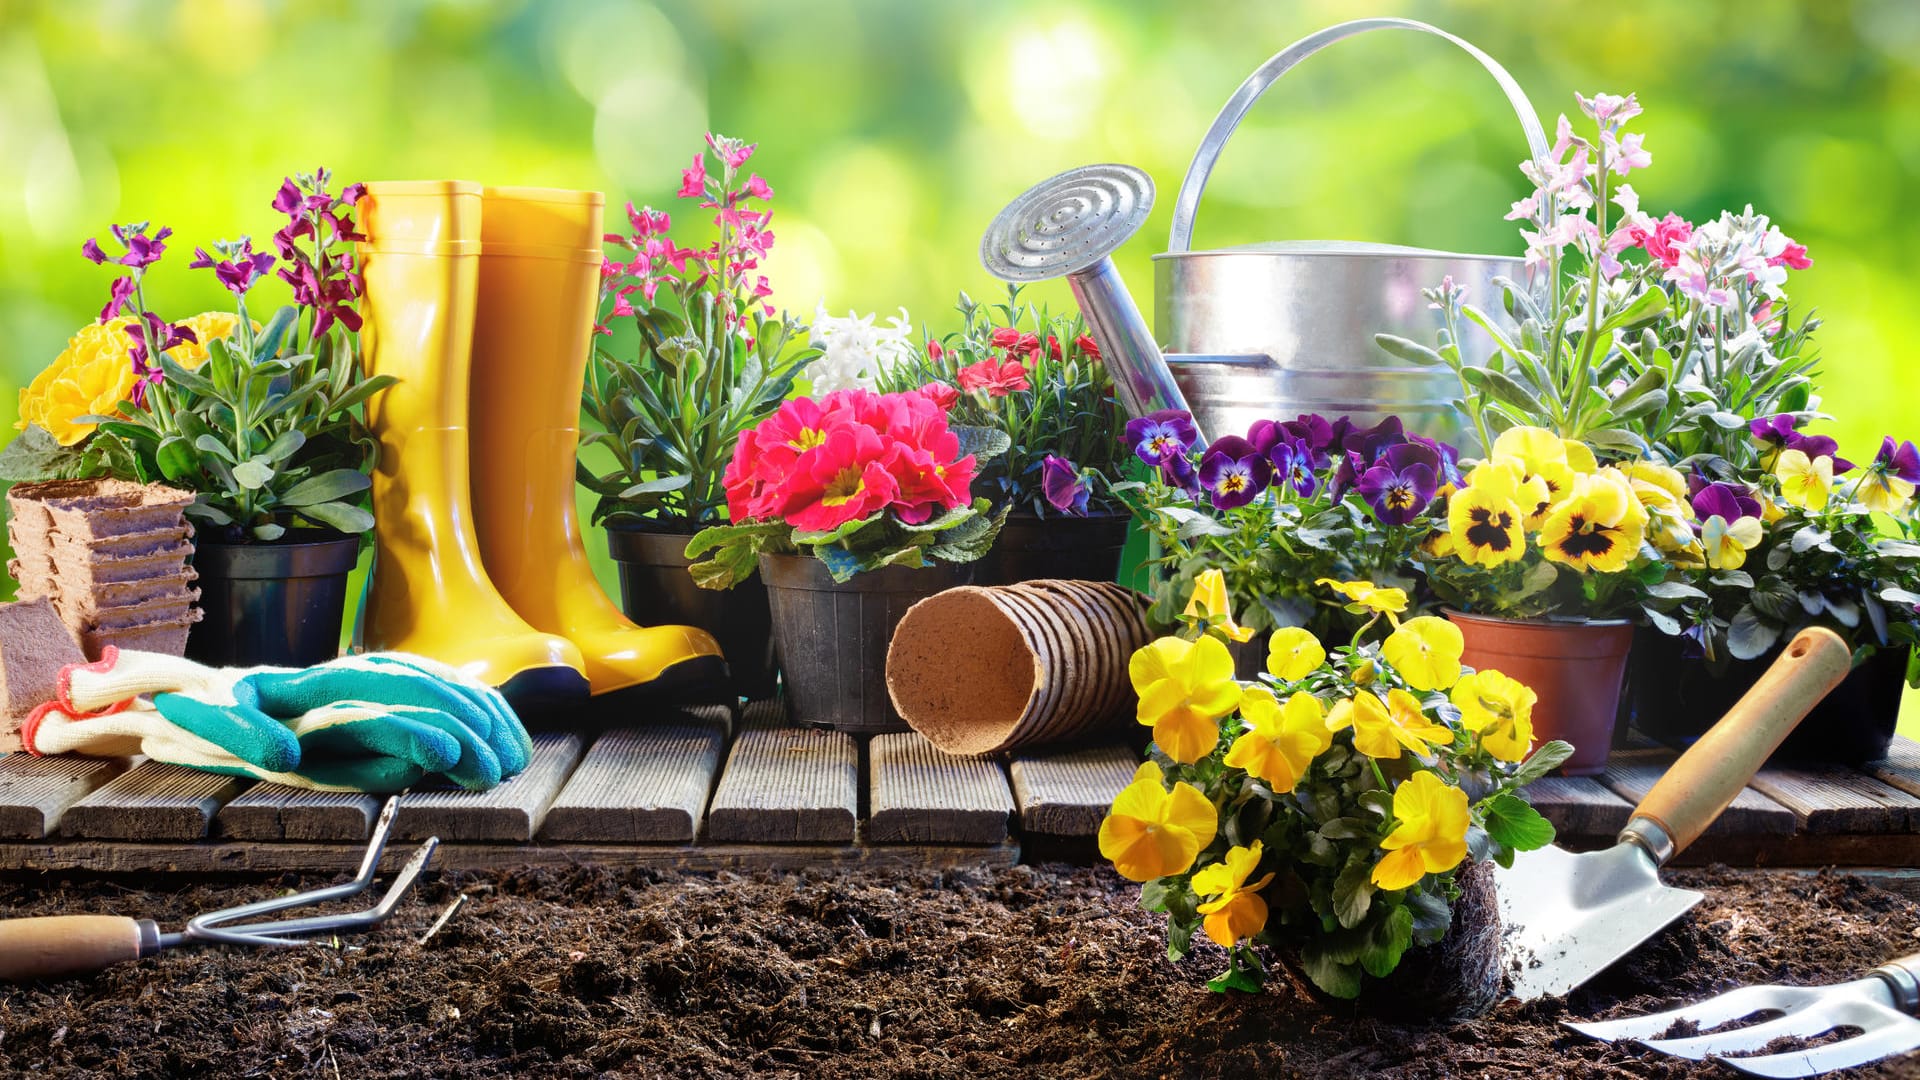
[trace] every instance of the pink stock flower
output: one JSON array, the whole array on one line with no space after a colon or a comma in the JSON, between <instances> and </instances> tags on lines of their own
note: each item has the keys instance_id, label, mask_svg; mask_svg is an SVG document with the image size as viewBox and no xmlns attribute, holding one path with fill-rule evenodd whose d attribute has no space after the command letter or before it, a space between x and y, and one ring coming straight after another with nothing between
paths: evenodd
<instances>
[{"instance_id":1,"label":"pink stock flower","mask_svg":"<svg viewBox=\"0 0 1920 1080\"><path fill-rule=\"evenodd\" d=\"M1625 134L1616 141L1611 131L1602 134L1603 150L1603 160L1616 175L1625 176L1633 169L1647 167L1652 163L1651 154L1642 147L1644 136L1638 133Z\"/></svg>"},{"instance_id":2,"label":"pink stock flower","mask_svg":"<svg viewBox=\"0 0 1920 1080\"><path fill-rule=\"evenodd\" d=\"M1576 93L1576 99L1582 112L1598 122L1620 124L1640 114L1642 110L1633 93L1623 96L1597 92L1591 99Z\"/></svg>"},{"instance_id":3,"label":"pink stock flower","mask_svg":"<svg viewBox=\"0 0 1920 1080\"><path fill-rule=\"evenodd\" d=\"M1510 212L1504 216L1504 220L1533 220L1539 215L1539 205L1540 193L1537 189L1533 194L1522 200L1516 201L1512 204Z\"/></svg>"},{"instance_id":4,"label":"pink stock flower","mask_svg":"<svg viewBox=\"0 0 1920 1080\"><path fill-rule=\"evenodd\" d=\"M1788 239L1782 251L1767 260L1768 265L1777 267L1782 266L1794 270L1804 270L1814 265L1808 256L1806 246Z\"/></svg>"},{"instance_id":5,"label":"pink stock flower","mask_svg":"<svg viewBox=\"0 0 1920 1080\"><path fill-rule=\"evenodd\" d=\"M711 132L706 135L707 143L729 168L737 169L749 160L757 148L757 144L748 144L736 139L732 139Z\"/></svg>"},{"instance_id":6,"label":"pink stock flower","mask_svg":"<svg viewBox=\"0 0 1920 1080\"><path fill-rule=\"evenodd\" d=\"M670 216L665 211L655 211L650 205L637 211L632 203L628 202L626 207L630 222L637 235L641 237L648 237L666 234L671 224Z\"/></svg>"},{"instance_id":7,"label":"pink stock flower","mask_svg":"<svg viewBox=\"0 0 1920 1080\"><path fill-rule=\"evenodd\" d=\"M764 200L770 200L775 193L759 174L751 174L744 190L748 197Z\"/></svg>"},{"instance_id":8,"label":"pink stock flower","mask_svg":"<svg viewBox=\"0 0 1920 1080\"><path fill-rule=\"evenodd\" d=\"M693 157L691 166L682 172L682 183L677 196L684 199L695 199L704 197L706 180L705 157L703 153L696 152Z\"/></svg>"}]
</instances>

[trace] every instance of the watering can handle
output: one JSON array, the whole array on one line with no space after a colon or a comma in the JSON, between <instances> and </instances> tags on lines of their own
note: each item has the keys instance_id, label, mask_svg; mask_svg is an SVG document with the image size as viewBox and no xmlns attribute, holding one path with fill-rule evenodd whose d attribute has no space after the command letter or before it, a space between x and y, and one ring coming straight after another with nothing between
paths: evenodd
<instances>
[{"instance_id":1,"label":"watering can handle","mask_svg":"<svg viewBox=\"0 0 1920 1080\"><path fill-rule=\"evenodd\" d=\"M1533 160L1543 159L1550 148L1537 115L1520 86L1500 64L1471 43L1428 24L1406 19L1381 17L1355 20L1332 26L1300 39L1268 60L1239 86L1207 131L1186 174L1174 207L1168 251L1181 253L1190 249L1193 222L1204 188L1223 148L1253 104L1282 76L1305 58L1340 40L1371 30L1390 28L1408 29L1435 35L1458 46L1479 61L1498 82L1520 120Z\"/></svg>"}]
</instances>

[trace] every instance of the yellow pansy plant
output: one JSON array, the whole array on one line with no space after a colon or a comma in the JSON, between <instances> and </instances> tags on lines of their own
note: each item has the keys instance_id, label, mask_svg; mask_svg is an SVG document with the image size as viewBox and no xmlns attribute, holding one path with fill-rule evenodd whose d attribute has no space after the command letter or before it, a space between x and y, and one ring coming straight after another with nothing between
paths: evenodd
<instances>
[{"instance_id":1,"label":"yellow pansy plant","mask_svg":"<svg viewBox=\"0 0 1920 1080\"><path fill-rule=\"evenodd\" d=\"M1192 764L1211 752L1219 740L1218 720L1240 706L1241 689L1234 677L1234 662L1224 644L1209 634L1192 643L1176 637L1163 637L1134 652L1129 664L1129 676L1138 699L1137 720L1153 729L1154 744L1176 763Z\"/></svg>"},{"instance_id":2,"label":"yellow pansy plant","mask_svg":"<svg viewBox=\"0 0 1920 1080\"><path fill-rule=\"evenodd\" d=\"M1325 661L1327 654L1317 637L1312 632L1300 627L1283 627L1275 630L1270 634L1267 662L1267 671L1281 682L1297 682L1319 668Z\"/></svg>"},{"instance_id":3,"label":"yellow pansy plant","mask_svg":"<svg viewBox=\"0 0 1920 1080\"><path fill-rule=\"evenodd\" d=\"M1254 636L1254 629L1238 625L1233 617L1224 573L1217 568L1208 568L1197 575L1192 593L1183 615L1202 627L1218 631L1233 642L1244 643Z\"/></svg>"},{"instance_id":4,"label":"yellow pansy plant","mask_svg":"<svg viewBox=\"0 0 1920 1080\"><path fill-rule=\"evenodd\" d=\"M1420 701L1407 691L1395 688L1383 699L1375 692L1363 690L1336 703L1327 715L1326 726L1335 731L1353 727L1353 745L1360 753L1379 760L1399 759L1404 751L1418 756L1429 754L1434 745L1450 742L1454 734L1450 728L1429 718Z\"/></svg>"},{"instance_id":5,"label":"yellow pansy plant","mask_svg":"<svg viewBox=\"0 0 1920 1080\"><path fill-rule=\"evenodd\" d=\"M1607 573L1623 570L1639 554L1649 516L1624 478L1616 473L1603 472L1580 476L1571 494L1552 511L1540 529L1540 547L1545 558L1583 572L1592 571Z\"/></svg>"},{"instance_id":6,"label":"yellow pansy plant","mask_svg":"<svg viewBox=\"0 0 1920 1080\"><path fill-rule=\"evenodd\" d=\"M1375 886L1386 891L1405 889L1418 883L1425 876L1453 870L1467 855L1466 833L1471 823L1467 793L1442 781L1431 771L1418 771L1396 788L1392 802L1395 828L1379 846L1388 853L1374 867L1369 878Z\"/></svg>"},{"instance_id":7,"label":"yellow pansy plant","mask_svg":"<svg viewBox=\"0 0 1920 1080\"><path fill-rule=\"evenodd\" d=\"M1246 691L1240 708L1248 729L1236 738L1224 759L1225 765L1242 770L1266 783L1276 794L1294 791L1312 761L1332 745L1325 706L1309 692L1294 692L1283 706L1270 691L1257 688Z\"/></svg>"},{"instance_id":8,"label":"yellow pansy plant","mask_svg":"<svg viewBox=\"0 0 1920 1080\"><path fill-rule=\"evenodd\" d=\"M1395 587L1382 587L1366 581L1340 581L1329 578L1316 579L1316 585L1328 587L1346 598L1351 608L1377 615L1385 615L1394 626L1399 625L1398 615L1407 610L1409 601L1405 591Z\"/></svg>"},{"instance_id":9,"label":"yellow pansy plant","mask_svg":"<svg viewBox=\"0 0 1920 1080\"><path fill-rule=\"evenodd\" d=\"M1459 628L1448 620L1432 616L1418 616L1403 623L1381 645L1382 656L1414 690L1426 691L1446 690L1460 678L1464 638Z\"/></svg>"},{"instance_id":10,"label":"yellow pansy plant","mask_svg":"<svg viewBox=\"0 0 1920 1080\"><path fill-rule=\"evenodd\" d=\"M1494 669L1486 669L1465 676L1453 685L1449 699L1460 712L1462 728L1478 736L1481 743L1492 756L1503 762L1520 762L1531 752L1533 743L1532 709L1538 700L1534 690Z\"/></svg>"},{"instance_id":11,"label":"yellow pansy plant","mask_svg":"<svg viewBox=\"0 0 1920 1080\"><path fill-rule=\"evenodd\" d=\"M1141 764L1128 785L1118 794L1098 833L1099 850L1125 879L1141 882L1184 873L1191 868L1199 851L1213 842L1219 822L1214 806L1203 793L1188 783L1176 782L1168 789L1161 767L1150 760Z\"/></svg>"},{"instance_id":12,"label":"yellow pansy plant","mask_svg":"<svg viewBox=\"0 0 1920 1080\"><path fill-rule=\"evenodd\" d=\"M1737 570L1745 564L1748 552L1759 545L1764 537L1764 528L1757 517L1743 517L1731 523L1719 515L1712 515L1701 526L1700 543L1706 564L1714 570Z\"/></svg>"},{"instance_id":13,"label":"yellow pansy plant","mask_svg":"<svg viewBox=\"0 0 1920 1080\"><path fill-rule=\"evenodd\" d=\"M1263 929L1268 917L1268 907L1258 893L1273 881L1276 873L1270 872L1256 881L1248 880L1259 866L1263 851L1263 844L1256 839L1250 846L1230 848L1221 861L1198 871L1193 877L1193 890L1198 896L1210 899L1198 906L1197 911L1204 916L1203 924L1206 935L1222 947L1232 949L1239 941L1249 938Z\"/></svg>"},{"instance_id":14,"label":"yellow pansy plant","mask_svg":"<svg viewBox=\"0 0 1920 1080\"><path fill-rule=\"evenodd\" d=\"M1831 495L1834 484L1833 459L1828 455L1812 457L1800 449L1788 449L1780 452L1773 467L1773 474L1778 479L1782 496L1790 506L1816 511L1824 509Z\"/></svg>"}]
</instances>

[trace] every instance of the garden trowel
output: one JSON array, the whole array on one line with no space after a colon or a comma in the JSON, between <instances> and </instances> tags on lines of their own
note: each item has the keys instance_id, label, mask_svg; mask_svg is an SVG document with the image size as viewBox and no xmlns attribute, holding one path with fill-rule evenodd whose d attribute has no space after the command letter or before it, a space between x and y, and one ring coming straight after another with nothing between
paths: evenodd
<instances>
[{"instance_id":1,"label":"garden trowel","mask_svg":"<svg viewBox=\"0 0 1920 1080\"><path fill-rule=\"evenodd\" d=\"M1814 627L1799 633L1741 700L1673 764L1636 808L1614 847L1580 855L1553 846L1519 854L1512 867L1495 873L1504 929L1502 960L1511 980L1513 996L1523 1000L1567 993L1622 958L1703 899L1700 893L1661 885L1657 870L1710 826L1798 722L1850 671L1851 652L1838 634Z\"/></svg>"}]
</instances>

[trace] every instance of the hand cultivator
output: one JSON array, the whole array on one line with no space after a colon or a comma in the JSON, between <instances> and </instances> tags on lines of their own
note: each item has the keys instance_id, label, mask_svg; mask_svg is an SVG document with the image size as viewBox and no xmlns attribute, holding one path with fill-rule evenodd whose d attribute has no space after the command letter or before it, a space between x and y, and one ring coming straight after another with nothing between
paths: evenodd
<instances>
[{"instance_id":1,"label":"hand cultivator","mask_svg":"<svg viewBox=\"0 0 1920 1080\"><path fill-rule=\"evenodd\" d=\"M427 865L439 842L436 836L425 841L395 875L378 903L362 911L279 920L251 921L275 913L356 896L370 889L396 816L398 801L390 798L374 828L372 838L356 877L342 884L264 900L195 916L181 932L162 933L154 920L90 914L0 920L0 980L15 981L58 977L98 970L120 962L148 957L163 949L194 943L277 947L306 945L317 935L368 930L388 918Z\"/></svg>"},{"instance_id":2,"label":"hand cultivator","mask_svg":"<svg viewBox=\"0 0 1920 1080\"><path fill-rule=\"evenodd\" d=\"M1770 1077L1804 1077L1866 1064L1920 1047L1920 953L1888 962L1860 979L1827 987L1747 986L1684 1008L1644 1016L1592 1023L1565 1022L1570 1029L1603 1041L1630 1039L1667 1054L1694 1060L1713 1058L1748 1074ZM1812 1039L1839 1028L1861 1028L1860 1035L1805 1049L1749 1056L1779 1039ZM1779 1017L1740 1027L1725 1026L1767 1012L1781 1012ZM1663 1037L1678 1024L1706 1032L1688 1037Z\"/></svg>"}]
</instances>

